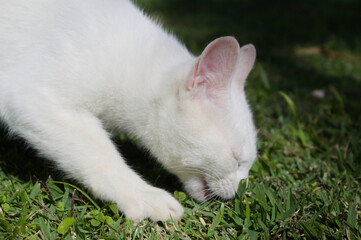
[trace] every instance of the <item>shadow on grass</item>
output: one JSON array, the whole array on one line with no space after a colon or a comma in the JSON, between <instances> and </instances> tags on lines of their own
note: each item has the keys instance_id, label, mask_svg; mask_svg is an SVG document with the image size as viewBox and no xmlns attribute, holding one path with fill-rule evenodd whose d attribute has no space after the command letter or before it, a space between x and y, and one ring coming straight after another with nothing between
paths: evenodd
<instances>
[{"instance_id":1,"label":"shadow on grass","mask_svg":"<svg viewBox=\"0 0 361 240\"><path fill-rule=\"evenodd\" d=\"M52 170L50 165L37 155L36 151L31 148L21 139L17 137L10 138L10 137L4 127L0 125L0 165L1 169L4 173L8 175L12 175L25 182L31 180L35 176L40 179L45 180L49 175L56 176L56 171Z\"/></svg>"},{"instance_id":2,"label":"shadow on grass","mask_svg":"<svg viewBox=\"0 0 361 240\"><path fill-rule=\"evenodd\" d=\"M123 156L126 160L127 164L144 178L148 182L155 186L168 190L169 192L173 192L176 190L182 190L182 185L177 177L167 171L146 151L138 146L135 142L126 138L120 141L115 141L116 145Z\"/></svg>"}]
</instances>

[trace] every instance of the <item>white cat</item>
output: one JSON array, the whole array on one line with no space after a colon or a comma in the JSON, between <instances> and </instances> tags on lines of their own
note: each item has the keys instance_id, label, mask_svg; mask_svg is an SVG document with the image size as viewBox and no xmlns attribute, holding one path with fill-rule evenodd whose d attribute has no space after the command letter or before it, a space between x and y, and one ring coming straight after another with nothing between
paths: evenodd
<instances>
[{"instance_id":1,"label":"white cat","mask_svg":"<svg viewBox=\"0 0 361 240\"><path fill-rule=\"evenodd\" d=\"M104 200L115 202L127 217L137 222L147 217L154 221L170 219L180 220L183 214L183 207L166 191L149 185L130 168L126 164L109 137L109 133L121 131L137 138L158 160L165 168L179 177L189 195L200 202L216 196L226 199L233 198L240 179L246 178L256 156L256 133L244 91L245 81L255 62L255 48L251 44L241 48L233 37L219 38L209 44L200 57L194 57L175 38L164 31L127 0L0 0L0 117L12 133L20 136L47 158L52 160L69 176L84 184L94 195Z\"/></svg>"}]
</instances>

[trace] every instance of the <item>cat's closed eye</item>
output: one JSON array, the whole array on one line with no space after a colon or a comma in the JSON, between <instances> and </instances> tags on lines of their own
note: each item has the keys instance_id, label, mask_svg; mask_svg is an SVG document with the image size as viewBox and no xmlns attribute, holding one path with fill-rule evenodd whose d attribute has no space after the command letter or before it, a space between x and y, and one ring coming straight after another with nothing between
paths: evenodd
<instances>
[{"instance_id":1,"label":"cat's closed eye","mask_svg":"<svg viewBox=\"0 0 361 240\"><path fill-rule=\"evenodd\" d=\"M238 155L233 151L232 150L232 154L234 159L237 164L238 165L236 165L238 169L241 165Z\"/></svg>"}]
</instances>

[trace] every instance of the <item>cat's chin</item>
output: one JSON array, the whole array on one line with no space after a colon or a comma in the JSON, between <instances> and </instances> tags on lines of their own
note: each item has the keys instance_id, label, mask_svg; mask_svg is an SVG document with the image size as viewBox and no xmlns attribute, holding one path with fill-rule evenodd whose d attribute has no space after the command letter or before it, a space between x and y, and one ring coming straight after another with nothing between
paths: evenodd
<instances>
[{"instance_id":1,"label":"cat's chin","mask_svg":"<svg viewBox=\"0 0 361 240\"><path fill-rule=\"evenodd\" d=\"M196 181L192 181L192 184L188 184L186 187L187 192L190 194L193 199L200 203L204 202L213 198L224 200L228 200L234 198L238 187L238 180L228 178L220 179L216 181L208 180L204 177L199 177Z\"/></svg>"},{"instance_id":2,"label":"cat's chin","mask_svg":"<svg viewBox=\"0 0 361 240\"><path fill-rule=\"evenodd\" d=\"M204 177L200 177L196 179L198 180L193 180L191 184L186 185L186 191L190 194L192 198L196 200L197 202L202 203L213 198L216 198L224 200L228 200L234 198L235 194L235 188L231 185L233 185L231 180L227 180L209 181Z\"/></svg>"}]
</instances>

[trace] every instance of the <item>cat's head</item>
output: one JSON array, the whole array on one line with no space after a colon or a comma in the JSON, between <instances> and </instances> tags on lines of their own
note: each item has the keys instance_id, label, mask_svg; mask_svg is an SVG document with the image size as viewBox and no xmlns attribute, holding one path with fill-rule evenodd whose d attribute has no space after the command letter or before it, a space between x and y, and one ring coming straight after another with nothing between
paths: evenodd
<instances>
[{"instance_id":1,"label":"cat's head","mask_svg":"<svg viewBox=\"0 0 361 240\"><path fill-rule=\"evenodd\" d=\"M238 187L239 181L248 177L248 173L256 157L256 133L251 112L247 103L244 88L246 79L254 64L256 53L254 46L250 44L241 48L236 40L231 37L222 37L210 43L196 60L182 81L178 90L175 116L168 116L174 128L163 134L169 134L165 149L168 154L168 160L164 162L165 167L178 176L184 185L187 192L198 201L203 201L215 196L225 199L233 198Z\"/></svg>"}]
</instances>

